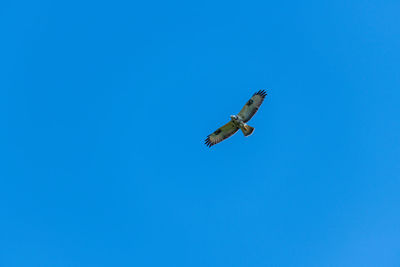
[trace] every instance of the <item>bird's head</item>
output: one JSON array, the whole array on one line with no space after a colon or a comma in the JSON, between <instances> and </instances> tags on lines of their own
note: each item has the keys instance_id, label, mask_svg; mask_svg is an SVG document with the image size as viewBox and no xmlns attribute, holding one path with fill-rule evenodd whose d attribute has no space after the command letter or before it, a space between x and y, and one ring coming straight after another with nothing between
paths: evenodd
<instances>
[{"instance_id":1,"label":"bird's head","mask_svg":"<svg viewBox=\"0 0 400 267\"><path fill-rule=\"evenodd\" d=\"M233 120L237 120L237 115L232 115L229 117Z\"/></svg>"}]
</instances>

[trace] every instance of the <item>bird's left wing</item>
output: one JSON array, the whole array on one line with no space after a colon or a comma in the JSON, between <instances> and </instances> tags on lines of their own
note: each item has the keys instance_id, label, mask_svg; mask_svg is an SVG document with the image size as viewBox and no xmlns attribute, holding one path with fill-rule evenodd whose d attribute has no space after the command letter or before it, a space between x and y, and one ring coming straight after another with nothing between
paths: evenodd
<instances>
[{"instance_id":1,"label":"bird's left wing","mask_svg":"<svg viewBox=\"0 0 400 267\"><path fill-rule=\"evenodd\" d=\"M209 135L208 136L205 141L205 144L209 147L210 147L228 138L238 131L239 130L238 126L237 128L231 120L230 122L226 124L218 129L213 133Z\"/></svg>"},{"instance_id":2,"label":"bird's left wing","mask_svg":"<svg viewBox=\"0 0 400 267\"><path fill-rule=\"evenodd\" d=\"M245 123L249 121L254 115L256 113L263 102L264 99L267 94L265 90L261 90L257 92L251 97L251 98L245 105L239 113L238 115Z\"/></svg>"}]
</instances>

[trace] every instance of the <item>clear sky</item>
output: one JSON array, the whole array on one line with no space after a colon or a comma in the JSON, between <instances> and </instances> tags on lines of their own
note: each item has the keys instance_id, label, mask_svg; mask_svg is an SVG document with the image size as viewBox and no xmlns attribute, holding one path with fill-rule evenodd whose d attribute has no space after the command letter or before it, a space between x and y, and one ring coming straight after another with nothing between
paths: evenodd
<instances>
[{"instance_id":1,"label":"clear sky","mask_svg":"<svg viewBox=\"0 0 400 267\"><path fill-rule=\"evenodd\" d=\"M0 203L0 267L119 266L227 267L304 266L400 266L400 74L400 1L225 1L17 1L2 1L0 8L0 119L1 126ZM268 89L268 96L250 124L255 127L254 134L246 139L241 132L210 149L203 144L205 138L240 110L252 94L261 89Z\"/></svg>"}]
</instances>

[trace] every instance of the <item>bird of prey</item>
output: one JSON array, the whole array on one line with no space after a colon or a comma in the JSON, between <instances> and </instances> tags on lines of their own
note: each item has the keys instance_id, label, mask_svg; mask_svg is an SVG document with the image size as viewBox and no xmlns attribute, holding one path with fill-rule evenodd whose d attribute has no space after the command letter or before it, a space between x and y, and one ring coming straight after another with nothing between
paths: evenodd
<instances>
[{"instance_id":1,"label":"bird of prey","mask_svg":"<svg viewBox=\"0 0 400 267\"><path fill-rule=\"evenodd\" d=\"M230 115L231 121L226 124L218 129L213 133L207 136L205 140L205 144L210 147L228 138L234 134L240 129L241 129L245 137L253 134L254 128L246 124L254 115L258 110L267 94L264 90L260 90L254 94L237 115Z\"/></svg>"}]
</instances>

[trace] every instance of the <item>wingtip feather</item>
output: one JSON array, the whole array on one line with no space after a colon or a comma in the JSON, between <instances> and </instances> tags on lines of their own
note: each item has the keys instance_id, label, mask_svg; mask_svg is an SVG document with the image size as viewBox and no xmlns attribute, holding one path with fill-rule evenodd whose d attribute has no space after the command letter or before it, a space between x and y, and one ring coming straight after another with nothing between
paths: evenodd
<instances>
[{"instance_id":1,"label":"wingtip feather","mask_svg":"<svg viewBox=\"0 0 400 267\"><path fill-rule=\"evenodd\" d=\"M207 147L211 147L213 144L210 139L209 136L205 139L205 144Z\"/></svg>"},{"instance_id":2,"label":"wingtip feather","mask_svg":"<svg viewBox=\"0 0 400 267\"><path fill-rule=\"evenodd\" d=\"M256 92L253 96L255 95L259 95L264 98L266 98L264 97L268 94L267 93L264 89L262 90L260 90Z\"/></svg>"}]
</instances>

